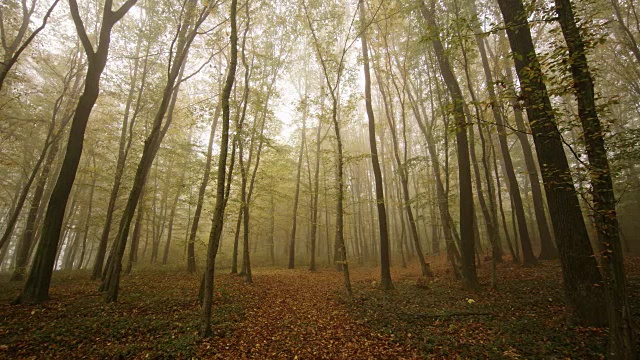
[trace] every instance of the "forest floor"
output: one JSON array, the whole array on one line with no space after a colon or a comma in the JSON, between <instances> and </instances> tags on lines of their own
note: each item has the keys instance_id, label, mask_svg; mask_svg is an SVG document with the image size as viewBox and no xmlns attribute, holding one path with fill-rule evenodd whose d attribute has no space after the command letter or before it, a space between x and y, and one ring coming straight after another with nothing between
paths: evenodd
<instances>
[{"instance_id":1,"label":"forest floor","mask_svg":"<svg viewBox=\"0 0 640 360\"><path fill-rule=\"evenodd\" d=\"M213 325L214 337L202 340L197 334L200 312L197 297L199 276L186 274L178 268L142 268L122 280L119 304L106 304L86 271L58 272L54 276L50 302L35 306L8 304L19 293L21 284L8 283L5 275L0 276L0 358L32 359L49 358L113 358L328 359L511 358L553 358L596 359L605 358L607 331L602 328L568 326L565 320L560 270L557 262L544 262L535 268L525 268L509 263L498 264L498 290L490 288L490 266L487 262L478 270L483 288L477 292L466 292L452 277L442 260L430 259L436 277L427 280L420 278L418 266L393 268L394 290L386 293L377 289L379 268L361 267L352 270L354 297L348 298L345 293L342 275L331 268L309 273L306 269L287 270L254 268L254 284L245 284L242 278L228 274L228 270L219 270L216 283ZM636 322L640 319L640 258L628 257L627 262L632 309Z\"/></svg>"}]
</instances>

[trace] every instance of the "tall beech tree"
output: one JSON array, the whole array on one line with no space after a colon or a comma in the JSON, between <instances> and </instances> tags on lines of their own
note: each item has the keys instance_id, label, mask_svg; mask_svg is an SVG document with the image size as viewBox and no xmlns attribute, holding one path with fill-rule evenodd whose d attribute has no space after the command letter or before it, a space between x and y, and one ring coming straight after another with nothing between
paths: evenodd
<instances>
[{"instance_id":1,"label":"tall beech tree","mask_svg":"<svg viewBox=\"0 0 640 360\"><path fill-rule=\"evenodd\" d=\"M430 29L430 40L436 55L437 62L451 98L453 109L453 114L456 124L456 137L460 194L460 229L462 264L462 275L467 288L473 289L479 286L474 258L475 254L475 244L473 228L473 199L471 175L471 166L469 156L469 149L467 133L467 122L464 111L464 99L459 85L442 44L435 19L435 2L431 1L431 8L427 7L424 1L420 0L420 10Z\"/></svg>"},{"instance_id":2,"label":"tall beech tree","mask_svg":"<svg viewBox=\"0 0 640 360\"><path fill-rule=\"evenodd\" d=\"M351 296L352 290L347 258L347 251L344 239L344 163L343 145L340 129L340 122L338 118L339 88L344 71L347 51L349 50L349 38L351 31L351 25L348 32L345 37L343 45L338 54L336 59L332 56L328 54L323 54L320 42L310 14L306 0L303 0L304 11L308 26L311 33L313 46L315 50L316 56L321 66L323 75L332 101L331 119L334 130L337 151L336 158L336 178L337 186L336 203L335 242L336 246L335 253L340 258L334 259L339 268L343 271L347 293ZM335 76L335 80L330 79L333 74ZM329 62L332 66L331 70Z\"/></svg>"},{"instance_id":3,"label":"tall beech tree","mask_svg":"<svg viewBox=\"0 0 640 360\"><path fill-rule=\"evenodd\" d=\"M385 36L384 43L387 48L386 55L386 70L390 79L384 79L379 75L376 76L378 81L380 91L384 105L387 122L390 130L392 150L398 173L401 190L403 206L407 217L412 244L416 250L415 253L420 263L422 275L427 277L431 273L429 266L424 257L418 231L410 194L409 189L409 176L407 168L407 150L408 146L406 143L406 121L405 100L400 100L400 119L402 123L402 131L404 143L403 152L403 157L400 156L400 142L398 134L398 127L393 104L393 96L388 88L390 82L396 92L396 96L400 99L405 96L405 89L400 90L392 70L392 65L389 53L388 43ZM381 73L379 69L376 74Z\"/></svg>"},{"instance_id":4,"label":"tall beech tree","mask_svg":"<svg viewBox=\"0 0 640 360\"><path fill-rule=\"evenodd\" d=\"M113 0L106 0L103 7L100 30L95 48L89 37L79 12L77 0L68 0L73 21L87 57L87 71L85 79L83 92L78 102L72 121L63 163L49 202L43 224L40 241L37 248L35 257L25 287L16 302L31 303L39 303L47 300L49 296L49 288L61 231L64 213L75 178L82 151L86 126L99 94L100 77L107 63L111 38L111 32L116 23L136 4L137 0L127 0L121 7L113 11Z\"/></svg>"},{"instance_id":5,"label":"tall beech tree","mask_svg":"<svg viewBox=\"0 0 640 360\"><path fill-rule=\"evenodd\" d=\"M96 253L91 279L95 280L99 278L103 271L103 265L111 230L114 213L125 168L125 164L133 142L133 129L140 110L142 94L145 88L148 71L148 62L151 43L147 41L146 50L143 58L140 57L143 38L143 34L139 33L136 43L136 48L133 62L130 82L124 110L122 125L118 148L118 154L113 183L106 212L106 218ZM135 89L139 82L138 91ZM134 106L134 98L137 98ZM142 61L142 70L140 68ZM140 81L138 78L140 72ZM133 105L133 114L131 112Z\"/></svg>"},{"instance_id":6,"label":"tall beech tree","mask_svg":"<svg viewBox=\"0 0 640 360\"><path fill-rule=\"evenodd\" d=\"M552 234L547 219L545 207L546 199L540 185L539 171L534 158L532 149L527 135L528 133L524 122L523 111L515 95L509 98L514 117L517 131L515 132L521 147L530 184L533 204L540 241L541 247L539 257L540 260L549 260L558 258L558 253L553 241ZM505 61L508 63L505 69L506 78L508 83L513 83L513 76L511 68L511 59L505 57Z\"/></svg>"},{"instance_id":7,"label":"tall beech tree","mask_svg":"<svg viewBox=\"0 0 640 360\"><path fill-rule=\"evenodd\" d=\"M363 58L363 63L365 79L365 102L368 121L369 143L375 182L375 197L377 206L378 222L380 237L381 288L385 290L389 290L393 288L390 271L390 256L388 226L382 176L378 155L376 140L375 122L373 108L371 98L371 77L370 73L366 26L366 17L364 0L360 0L359 5L361 32L361 38Z\"/></svg>"},{"instance_id":8,"label":"tall beech tree","mask_svg":"<svg viewBox=\"0 0 640 360\"><path fill-rule=\"evenodd\" d=\"M301 181L301 176L304 150L306 143L306 122L308 114L308 107L307 90L308 86L305 81L304 97L301 101L302 111L302 122L300 147L297 165L296 176L296 183L293 206L292 223L291 231L289 239L289 252L288 269L294 269L295 265L296 239L297 227L298 207Z\"/></svg>"},{"instance_id":9,"label":"tall beech tree","mask_svg":"<svg viewBox=\"0 0 640 360\"><path fill-rule=\"evenodd\" d=\"M521 0L498 0L512 52L518 78L521 85L520 89L532 133L544 184L550 213L561 262L568 308L573 322L588 324L603 324L606 320L604 297L602 286L602 277L598 270L585 223L581 212L575 187L564 151L560 133L558 129L539 61L537 57L530 31L525 8Z\"/></svg>"},{"instance_id":10,"label":"tall beech tree","mask_svg":"<svg viewBox=\"0 0 640 360\"><path fill-rule=\"evenodd\" d=\"M569 62L578 109L578 114L582 127L585 146L589 161L589 175L592 188L594 215L598 239L601 250L601 267L604 280L604 287L607 304L607 314L609 325L609 347L608 358L613 359L637 359L636 342L627 293L625 272L616 209L616 201L604 137L604 132L598 115L595 97L594 83L587 58L587 49L574 15L573 7L570 0L555 0L556 11L563 35L568 48Z\"/></svg>"},{"instance_id":11,"label":"tall beech tree","mask_svg":"<svg viewBox=\"0 0 640 360\"><path fill-rule=\"evenodd\" d=\"M216 258L222 232L225 206L226 206L225 189L229 134L230 112L230 97L234 85L237 66L238 39L237 30L237 0L231 0L229 22L230 20L230 57L227 74L220 101L222 109L222 134L218 162L216 192L216 201L213 216L213 221L208 243L206 268L203 278L203 287L202 314L199 332L201 336L206 337L211 336L211 319L213 299L214 274Z\"/></svg>"}]
</instances>

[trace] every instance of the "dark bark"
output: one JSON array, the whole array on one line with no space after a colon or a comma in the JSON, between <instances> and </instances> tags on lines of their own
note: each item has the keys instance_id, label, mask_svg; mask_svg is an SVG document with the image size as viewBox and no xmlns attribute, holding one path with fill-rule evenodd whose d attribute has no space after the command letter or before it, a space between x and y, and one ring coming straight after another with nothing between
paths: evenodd
<instances>
[{"instance_id":1,"label":"dark bark","mask_svg":"<svg viewBox=\"0 0 640 360\"><path fill-rule=\"evenodd\" d=\"M133 266L138 260L138 251L142 224L142 220L144 215L144 198L145 190L144 187L139 201L140 203L137 209L136 221L135 221L130 248L129 258L127 262L127 267L125 270L125 274L130 274L132 270Z\"/></svg>"},{"instance_id":2,"label":"dark bark","mask_svg":"<svg viewBox=\"0 0 640 360\"><path fill-rule=\"evenodd\" d=\"M506 24L506 29L521 87L522 96L533 135L547 197L549 209L562 266L567 303L571 317L574 322L597 325L605 322L604 300L602 288L602 277L598 271L585 224L580 209L577 195L549 98L541 69L532 40L525 9L521 0L497 0Z\"/></svg>"},{"instance_id":3,"label":"dark bark","mask_svg":"<svg viewBox=\"0 0 640 360\"><path fill-rule=\"evenodd\" d=\"M569 61L578 108L578 113L582 126L585 145L589 161L589 175L592 187L594 215L601 253L601 263L607 307L607 314L609 325L609 350L607 355L608 359L637 359L637 353L634 330L627 293L623 254L616 211L616 202L604 138L604 133L597 112L593 79L589 68L585 44L575 18L570 0L555 0L556 10L563 35L568 47Z\"/></svg>"}]
</instances>

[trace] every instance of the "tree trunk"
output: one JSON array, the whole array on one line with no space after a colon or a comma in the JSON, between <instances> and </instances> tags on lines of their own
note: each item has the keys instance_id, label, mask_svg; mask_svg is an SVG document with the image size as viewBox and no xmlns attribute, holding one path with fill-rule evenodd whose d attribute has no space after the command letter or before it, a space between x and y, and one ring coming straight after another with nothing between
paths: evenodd
<instances>
[{"instance_id":1,"label":"tree trunk","mask_svg":"<svg viewBox=\"0 0 640 360\"><path fill-rule=\"evenodd\" d=\"M149 171L162 141L172 122L174 109L187 55L191 44L198 33L199 27L209 14L212 3L206 4L199 16L195 12L196 2L191 0L186 5L186 15L183 23L178 32L176 52L169 60L167 79L160 105L154 119L152 130L145 142L143 153L137 168L132 188L119 225L119 229L114 248L114 259L110 265L107 276L100 289L106 292L106 302L117 302L120 275L122 267L122 261L128 237L129 231L136 207ZM163 124L164 115L168 116Z\"/></svg>"},{"instance_id":2,"label":"tree trunk","mask_svg":"<svg viewBox=\"0 0 640 360\"><path fill-rule=\"evenodd\" d=\"M103 265L112 224L114 212L124 171L126 159L132 144L133 136L133 128L140 106L142 93L145 86L148 60L150 48L150 43L146 46L141 84L137 94L137 100L133 116L129 119L130 112L134 97L140 62L139 54L142 40L142 36L139 36L136 48L135 62L124 112L122 127L120 137L117 162L114 179L106 212L106 218L96 253L96 258L94 264L91 280L95 280L99 278L103 272ZM127 132L129 134L127 140Z\"/></svg>"},{"instance_id":3,"label":"tree trunk","mask_svg":"<svg viewBox=\"0 0 640 360\"><path fill-rule=\"evenodd\" d=\"M220 103L218 103L215 110L211 127L210 132L203 178L200 184L195 212L194 213L190 231L189 231L187 247L187 272L192 274L196 271L195 254L195 240L197 233L205 196L207 186L209 181L211 169L213 144L219 116L220 114Z\"/></svg>"},{"instance_id":4,"label":"tree trunk","mask_svg":"<svg viewBox=\"0 0 640 360\"><path fill-rule=\"evenodd\" d=\"M589 173L592 187L594 214L599 243L602 252L601 261L607 307L607 315L609 323L609 344L608 359L636 359L637 353L635 338L627 292L623 255L616 212L616 202L603 132L596 108L594 85L588 63L585 45L573 14L571 0L555 0L556 10L564 38L568 46L569 61L578 108L578 112L584 135L584 141L589 160Z\"/></svg>"},{"instance_id":5,"label":"tree trunk","mask_svg":"<svg viewBox=\"0 0 640 360\"><path fill-rule=\"evenodd\" d=\"M498 0L503 17L507 25L506 29L512 51L517 73L521 84L527 84L521 90L535 144L546 192L551 218L560 255L569 310L574 322L596 325L605 323L604 300L601 288L602 277L598 271L585 224L580 210L578 198L555 120L540 66L535 51L526 15L526 11L521 0Z\"/></svg>"},{"instance_id":6,"label":"tree trunk","mask_svg":"<svg viewBox=\"0 0 640 360\"><path fill-rule=\"evenodd\" d=\"M294 198L292 221L292 226L289 241L289 256L288 269L294 269L295 265L295 245L296 239L297 217L297 211L299 199L301 171L303 155L306 139L306 120L308 112L308 108L306 94L306 84L305 87L305 97L302 101L304 102L304 107L302 117L301 143L299 152L296 179L296 188Z\"/></svg>"},{"instance_id":7,"label":"tree trunk","mask_svg":"<svg viewBox=\"0 0 640 360\"><path fill-rule=\"evenodd\" d=\"M392 100L384 88L384 84L380 76L377 75L379 87L385 107L386 116L391 135L394 159L396 163L398 172L400 177L401 192L405 211L408 217L410 234L416 251L415 252L421 266L422 275L427 276L431 274L429 267L424 258L416 225L410 198L408 186L408 174L405 165L400 157L396 122L394 118L394 111L392 107ZM404 113L404 102L402 105L402 116L403 124L405 124ZM377 70L376 75L380 72ZM407 146L405 143L405 150ZM405 158L406 161L406 153Z\"/></svg>"},{"instance_id":8,"label":"tree trunk","mask_svg":"<svg viewBox=\"0 0 640 360\"><path fill-rule=\"evenodd\" d=\"M173 231L173 226L177 208L177 206L184 180L184 174L180 176L179 185L172 203L168 226L167 237L163 253L162 265L166 265L168 261L169 250Z\"/></svg>"},{"instance_id":9,"label":"tree trunk","mask_svg":"<svg viewBox=\"0 0 640 360\"><path fill-rule=\"evenodd\" d=\"M440 69L441 74L448 88L454 109L454 116L456 123L456 137L459 174L460 200L460 229L462 264L462 273L466 288L475 289L479 286L474 258L475 252L475 243L473 231L473 199L467 131L467 125L463 109L464 101L460 87L445 52L437 31L432 37L431 41ZM438 30L433 12L434 2L430 11L422 0L420 2L422 14L433 32Z\"/></svg>"},{"instance_id":10,"label":"tree trunk","mask_svg":"<svg viewBox=\"0 0 640 360\"><path fill-rule=\"evenodd\" d=\"M99 81L107 62L112 28L128 11L138 0L127 0L115 13L111 8L111 1L107 0L104 8L97 49L94 51L78 12L78 7L75 0L70 0L71 13L75 25L88 57L88 66L83 93L80 98L72 122L67 147L61 170L52 193L44 220L41 237L30 273L24 288L17 302L30 303L39 303L45 301L49 298L49 288L59 241L64 212L75 177L82 152L85 131L88 119L99 94Z\"/></svg>"},{"instance_id":11,"label":"tree trunk","mask_svg":"<svg viewBox=\"0 0 640 360\"><path fill-rule=\"evenodd\" d=\"M145 188L143 187L142 193L139 201L140 203L137 209L137 213L133 231L129 257L127 264L127 268L125 270L125 274L128 275L130 274L132 270L133 264L137 262L138 258L138 252L142 222L144 211L144 202Z\"/></svg>"},{"instance_id":12,"label":"tree trunk","mask_svg":"<svg viewBox=\"0 0 640 360\"><path fill-rule=\"evenodd\" d=\"M84 223L84 227L82 237L82 248L78 264L77 269L80 269L83 263L85 255L86 249L87 240L90 228L90 222L92 214L93 206L94 192L95 190L97 177L96 170L95 154L92 154L93 172L92 181L90 190L89 199L88 209Z\"/></svg>"},{"instance_id":13,"label":"tree trunk","mask_svg":"<svg viewBox=\"0 0 640 360\"><path fill-rule=\"evenodd\" d=\"M24 231L16 249L16 261L14 270L10 281L19 281L23 280L24 273L27 267L28 261L33 245L37 224L37 215L40 208L44 193L45 187L50 175L51 168L59 150L59 141L55 141L51 146L49 150L34 192L29 212L26 219Z\"/></svg>"},{"instance_id":14,"label":"tree trunk","mask_svg":"<svg viewBox=\"0 0 640 360\"><path fill-rule=\"evenodd\" d=\"M377 150L375 126L375 122L371 98L371 81L365 22L365 11L364 0L359 1L360 20L362 28L361 38L365 79L365 99L368 122L370 150L375 182L375 190L380 238L380 250L381 268L380 287L384 290L389 290L393 288L390 271L390 255L389 240L387 218L382 176Z\"/></svg>"},{"instance_id":15,"label":"tree trunk","mask_svg":"<svg viewBox=\"0 0 640 360\"><path fill-rule=\"evenodd\" d=\"M200 332L200 336L207 337L211 335L211 315L213 303L213 293L215 262L224 220L225 196L226 165L227 159L229 134L230 108L229 101L235 78L237 63L237 45L238 41L236 20L237 4L237 0L231 0L230 11L230 24L231 28L230 39L230 61L226 79L221 96L221 103L223 115L222 134L218 164L218 168L216 192L216 201L213 218L213 222L208 245L206 270L203 277L203 290L202 313Z\"/></svg>"}]
</instances>

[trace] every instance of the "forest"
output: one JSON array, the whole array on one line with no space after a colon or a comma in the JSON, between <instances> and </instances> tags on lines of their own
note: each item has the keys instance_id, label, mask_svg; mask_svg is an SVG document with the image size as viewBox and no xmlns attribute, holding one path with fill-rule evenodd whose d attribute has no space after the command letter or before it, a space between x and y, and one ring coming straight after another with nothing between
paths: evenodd
<instances>
[{"instance_id":1,"label":"forest","mask_svg":"<svg viewBox=\"0 0 640 360\"><path fill-rule=\"evenodd\" d=\"M640 355L640 220L640 3L629 0L0 0L0 358L309 359L637 359Z\"/></svg>"}]
</instances>

